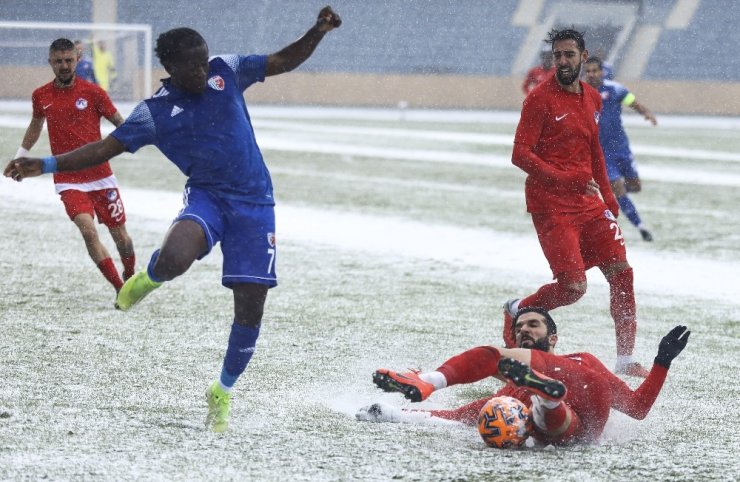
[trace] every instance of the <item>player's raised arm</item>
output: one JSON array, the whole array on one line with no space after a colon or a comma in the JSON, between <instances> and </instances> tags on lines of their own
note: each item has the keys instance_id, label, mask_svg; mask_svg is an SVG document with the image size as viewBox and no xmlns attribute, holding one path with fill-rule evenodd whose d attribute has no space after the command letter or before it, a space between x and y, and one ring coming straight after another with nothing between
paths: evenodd
<instances>
[{"instance_id":1,"label":"player's raised arm","mask_svg":"<svg viewBox=\"0 0 740 482\"><path fill-rule=\"evenodd\" d=\"M268 56L265 74L267 76L277 75L283 73L293 70L310 57L319 43L327 32L340 26L342 22L340 17L328 6L322 9L318 16L316 24L307 31L304 35L294 42L279 51Z\"/></svg>"},{"instance_id":2,"label":"player's raised arm","mask_svg":"<svg viewBox=\"0 0 740 482\"><path fill-rule=\"evenodd\" d=\"M88 144L70 152L57 156L50 156L43 158L21 158L10 161L4 171L4 175L20 182L24 178L38 176L42 174L60 171L74 171L100 164L124 152L125 146L111 135L102 140Z\"/></svg>"}]
</instances>

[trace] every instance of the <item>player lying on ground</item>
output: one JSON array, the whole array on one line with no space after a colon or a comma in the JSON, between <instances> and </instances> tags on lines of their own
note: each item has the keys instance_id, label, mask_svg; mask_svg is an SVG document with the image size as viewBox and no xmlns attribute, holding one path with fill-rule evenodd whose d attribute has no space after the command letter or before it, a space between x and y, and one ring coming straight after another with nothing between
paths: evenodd
<instances>
[{"instance_id":1,"label":"player lying on ground","mask_svg":"<svg viewBox=\"0 0 740 482\"><path fill-rule=\"evenodd\" d=\"M547 311L529 306L517 312L513 327L518 348L511 349L488 346L477 347L449 359L433 372L397 372L381 368L373 374L373 382L384 391L401 393L413 402L425 400L436 390L459 384L473 383L492 376L507 383L495 394L453 410L425 410L430 416L476 425L480 410L489 399L500 396L511 396L524 402L532 410L536 439L547 444L564 444L595 441L600 437L612 408L636 419L644 419L653 405L663 385L672 361L686 346L690 333L684 326L676 326L662 339L650 373L637 389L633 390L604 366L596 357L589 353L576 353L557 356L554 351L558 338L556 325ZM371 421L402 421L397 409L380 404L374 404L359 410L357 419Z\"/></svg>"},{"instance_id":2,"label":"player lying on ground","mask_svg":"<svg viewBox=\"0 0 740 482\"><path fill-rule=\"evenodd\" d=\"M127 310L163 283L184 274L196 260L205 257L219 241L223 255L222 284L233 291L234 316L220 377L211 384L206 393L209 409L205 424L215 432L223 432L228 426L231 390L253 355L260 329L268 288L276 286L275 260L276 256L274 202L271 178L256 141L243 94L246 88L269 77L291 71L309 58L326 33L342 23L329 6L320 11L316 23L300 38L278 52L268 55L223 55L210 58L207 43L199 33L189 28L177 28L159 35L155 51L160 61L170 76L153 96L137 105L127 120L105 139L59 156L40 159L18 159L10 162L3 173L17 180L50 172L74 170L101 163L126 151L133 152L148 144L156 145L187 177L184 206L167 233L160 248L154 252L146 270L136 274L124 284L117 298L117 308Z\"/></svg>"}]
</instances>

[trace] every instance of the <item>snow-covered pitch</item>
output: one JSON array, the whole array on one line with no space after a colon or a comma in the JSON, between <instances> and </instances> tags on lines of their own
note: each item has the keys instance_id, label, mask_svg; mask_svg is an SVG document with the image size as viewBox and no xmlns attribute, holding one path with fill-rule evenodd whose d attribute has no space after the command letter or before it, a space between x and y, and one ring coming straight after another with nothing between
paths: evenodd
<instances>
[{"instance_id":1,"label":"snow-covered pitch","mask_svg":"<svg viewBox=\"0 0 740 482\"><path fill-rule=\"evenodd\" d=\"M693 330L688 347L673 364L663 391L644 422L614 412L599 445L504 452L486 447L474 427L416 416L403 423L358 423L353 414L364 405L379 401L394 407L410 406L400 395L381 393L370 381L376 367L434 369L448 357L473 346L501 343L501 303L531 292L551 277L524 206L523 174L509 162L517 113L352 109L252 108L257 137L273 176L277 200L278 287L270 292L262 332L254 358L235 390L231 427L225 435L204 431L205 387L218 375L233 314L231 292L221 287L219 249L125 314L113 309L114 293L90 261L76 228L69 222L47 176L17 184L0 178L0 478L38 480L199 480L733 480L740 471L737 449L740 445L740 390L734 381L740 350L740 123L737 119L660 117L656 129L629 115L626 120L645 189L632 198L655 236L655 243L642 242L636 229L620 218L635 276L638 316L637 359L650 366L661 337L679 323ZM182 175L153 148L113 160L141 268L160 243L181 202ZM553 312L560 329L559 352L591 351L612 367L615 359L614 331L608 308L608 288L599 272L589 272L589 292L576 304ZM7 160L15 153L30 118L28 106L1 105L0 155ZM455 407L496 391L500 382L489 380L436 393L418 407ZM44 134L32 154L49 153ZM104 227L99 232L112 253L116 251Z\"/></svg>"}]
</instances>

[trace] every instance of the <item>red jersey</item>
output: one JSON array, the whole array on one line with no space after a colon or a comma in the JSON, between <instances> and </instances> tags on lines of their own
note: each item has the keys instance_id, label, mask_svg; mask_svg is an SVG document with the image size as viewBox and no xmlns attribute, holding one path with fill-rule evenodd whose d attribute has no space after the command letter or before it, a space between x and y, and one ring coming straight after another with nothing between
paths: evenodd
<instances>
[{"instance_id":1,"label":"red jersey","mask_svg":"<svg viewBox=\"0 0 740 482\"><path fill-rule=\"evenodd\" d=\"M649 375L636 390L632 390L629 386L605 367L595 356L589 353L576 353L564 355L557 355L532 349L531 367L540 373L563 382L568 390L565 401L578 416L581 422L581 433L576 434L580 440L595 440L600 436L608 418L610 407L636 419L644 419L654 404L666 379L668 370L660 365L653 365ZM518 399L531 407L531 395L526 389L515 386L512 382L508 382L492 395L452 410L430 410L431 415L441 418L472 424L477 423L480 411L487 401L493 397L508 396ZM451 373L459 375L464 372L464 380L455 379L454 383L471 383L488 377L497 372L497 358L489 358L491 353L479 350L474 358L468 358ZM537 437L545 440L542 436Z\"/></svg>"},{"instance_id":2,"label":"red jersey","mask_svg":"<svg viewBox=\"0 0 740 482\"><path fill-rule=\"evenodd\" d=\"M563 382L568 389L564 402L579 416L581 423L581 432L576 435L580 440L596 440L601 434L609 416L609 409L613 408L633 418L640 419L645 418L657 398L667 376L667 368L654 364L648 376L634 392L627 384L615 375L590 353L577 353L565 355L558 355L532 350L531 367L545 375Z\"/></svg>"},{"instance_id":3,"label":"red jersey","mask_svg":"<svg viewBox=\"0 0 740 482\"><path fill-rule=\"evenodd\" d=\"M527 95L535 87L544 81L550 76L554 75L555 69L551 67L549 70L545 70L542 66L536 66L529 70L523 82L522 87L523 92Z\"/></svg>"},{"instance_id":4,"label":"red jersey","mask_svg":"<svg viewBox=\"0 0 740 482\"><path fill-rule=\"evenodd\" d=\"M35 90L32 95L33 118L46 118L52 154L56 155L65 153L95 141L101 140L100 124L101 117L109 118L117 112L106 92L96 85L79 78L75 78L73 85L67 88L57 87L51 82ZM107 161L96 166L72 172L58 172L54 174L54 181L59 191L59 185L94 183L112 176L112 171ZM96 188L115 187L115 185L97 185ZM94 190L92 188L80 190Z\"/></svg>"},{"instance_id":5,"label":"red jersey","mask_svg":"<svg viewBox=\"0 0 740 482\"><path fill-rule=\"evenodd\" d=\"M578 95L562 89L553 75L534 89L524 101L520 119L515 135L512 162L528 174L525 186L527 209L529 213L578 212L607 209L605 203L597 196L581 194L587 182L592 178L598 183L604 197L613 196L608 181L603 153L600 146L598 125L602 103L598 91L580 81L582 91Z\"/></svg>"}]
</instances>

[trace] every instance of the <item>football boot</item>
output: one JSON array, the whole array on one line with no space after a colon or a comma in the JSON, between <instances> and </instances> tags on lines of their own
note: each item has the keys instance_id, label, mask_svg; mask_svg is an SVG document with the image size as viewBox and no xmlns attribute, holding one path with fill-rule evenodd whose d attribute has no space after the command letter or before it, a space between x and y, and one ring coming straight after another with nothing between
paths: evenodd
<instances>
[{"instance_id":1,"label":"football boot","mask_svg":"<svg viewBox=\"0 0 740 482\"><path fill-rule=\"evenodd\" d=\"M218 381L214 381L206 391L206 398L208 406L208 413L205 422L205 426L216 433L221 433L227 430L230 413L230 394L224 391L220 386Z\"/></svg>"},{"instance_id":2,"label":"football boot","mask_svg":"<svg viewBox=\"0 0 740 482\"><path fill-rule=\"evenodd\" d=\"M424 381L420 378L417 371L412 370L408 372L397 372L381 368L373 373L373 381L378 387L387 392L401 392L405 397L413 402L419 402L426 399L435 389L433 384Z\"/></svg>"},{"instance_id":3,"label":"football boot","mask_svg":"<svg viewBox=\"0 0 740 482\"><path fill-rule=\"evenodd\" d=\"M498 365L499 374L512 382L517 386L522 387L531 393L546 399L556 401L561 400L565 397L567 390L564 384L559 381L545 376L535 371L527 364L511 358L500 358Z\"/></svg>"},{"instance_id":4,"label":"football boot","mask_svg":"<svg viewBox=\"0 0 740 482\"><path fill-rule=\"evenodd\" d=\"M146 271L142 271L137 273L127 280L118 292L115 304L115 308L123 311L127 311L134 305L140 301L155 289L162 285L162 282L156 282L151 280Z\"/></svg>"}]
</instances>

